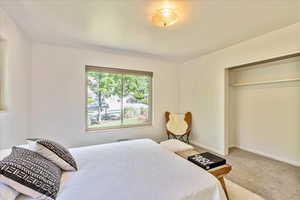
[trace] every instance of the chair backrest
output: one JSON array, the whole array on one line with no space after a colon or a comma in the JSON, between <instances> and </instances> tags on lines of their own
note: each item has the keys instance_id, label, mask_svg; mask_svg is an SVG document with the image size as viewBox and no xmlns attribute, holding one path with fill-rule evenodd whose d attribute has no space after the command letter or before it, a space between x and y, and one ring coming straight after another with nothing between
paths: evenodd
<instances>
[{"instance_id":1,"label":"chair backrest","mask_svg":"<svg viewBox=\"0 0 300 200\"><path fill-rule=\"evenodd\" d=\"M192 114L190 112L183 114L177 114L168 112L167 111L165 115L166 119L166 124L167 132L168 130L171 134L178 135L183 135L189 133L190 133L191 129Z\"/></svg>"}]
</instances>

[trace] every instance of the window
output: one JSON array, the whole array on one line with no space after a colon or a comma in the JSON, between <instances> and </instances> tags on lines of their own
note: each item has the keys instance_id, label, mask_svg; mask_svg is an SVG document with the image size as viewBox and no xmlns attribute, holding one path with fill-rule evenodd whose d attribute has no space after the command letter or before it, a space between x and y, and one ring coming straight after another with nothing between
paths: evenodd
<instances>
[{"instance_id":1,"label":"window","mask_svg":"<svg viewBox=\"0 0 300 200\"><path fill-rule=\"evenodd\" d=\"M99 129L118 128L136 126L151 125L152 121L152 80L153 74L152 72L148 72L108 68L100 67L86 66L86 113L86 123L87 130L91 131Z\"/></svg>"}]
</instances>

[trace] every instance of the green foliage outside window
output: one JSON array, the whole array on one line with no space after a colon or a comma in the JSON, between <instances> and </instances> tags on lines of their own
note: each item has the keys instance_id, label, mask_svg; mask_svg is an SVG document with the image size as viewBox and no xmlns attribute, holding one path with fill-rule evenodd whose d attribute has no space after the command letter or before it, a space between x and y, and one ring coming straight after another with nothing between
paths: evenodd
<instances>
[{"instance_id":1,"label":"green foliage outside window","mask_svg":"<svg viewBox=\"0 0 300 200\"><path fill-rule=\"evenodd\" d=\"M152 77L148 76L123 74L116 73L94 72L89 71L87 74L88 87L87 88L88 95L87 99L88 123L88 128L92 128L128 125L135 125L142 124L150 120L149 118L151 117L149 113L151 108L150 104L151 102L151 81Z\"/></svg>"}]
</instances>

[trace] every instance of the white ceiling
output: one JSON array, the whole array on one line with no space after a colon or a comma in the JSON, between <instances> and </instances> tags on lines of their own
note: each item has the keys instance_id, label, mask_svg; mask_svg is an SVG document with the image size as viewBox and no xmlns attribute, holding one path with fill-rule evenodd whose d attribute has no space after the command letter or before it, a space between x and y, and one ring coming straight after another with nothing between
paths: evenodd
<instances>
[{"instance_id":1,"label":"white ceiling","mask_svg":"<svg viewBox=\"0 0 300 200\"><path fill-rule=\"evenodd\" d=\"M150 21L151 15L159 6L163 0L46 0L0 0L0 5L34 41L76 46L83 46L89 48L98 48L129 53L156 56L181 62L231 45L295 23L300 20L300 0L177 0L174 5L181 16L179 23L166 28L153 26Z\"/></svg>"}]
</instances>

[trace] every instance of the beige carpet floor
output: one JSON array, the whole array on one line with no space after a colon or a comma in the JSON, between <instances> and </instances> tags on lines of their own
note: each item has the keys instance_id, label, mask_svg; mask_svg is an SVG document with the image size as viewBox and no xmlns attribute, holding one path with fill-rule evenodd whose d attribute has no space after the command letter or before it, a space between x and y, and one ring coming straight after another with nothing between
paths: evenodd
<instances>
[{"instance_id":1,"label":"beige carpet floor","mask_svg":"<svg viewBox=\"0 0 300 200\"><path fill-rule=\"evenodd\" d=\"M225 180L225 181L228 193L230 199L228 200L264 200L263 198L256 194L234 183L226 179Z\"/></svg>"},{"instance_id":2,"label":"beige carpet floor","mask_svg":"<svg viewBox=\"0 0 300 200\"><path fill-rule=\"evenodd\" d=\"M300 167L296 167L288 164L265 157L249 152L236 148L231 148L228 156L226 156L227 162L233 166L233 168L230 174L226 176L227 179L261 196L267 200L300 200ZM196 147L200 151L205 151L204 149Z\"/></svg>"}]
</instances>

